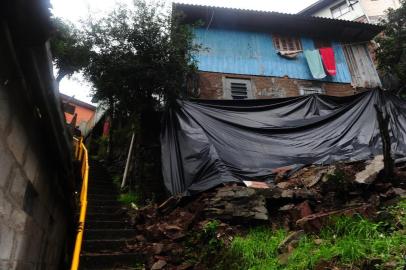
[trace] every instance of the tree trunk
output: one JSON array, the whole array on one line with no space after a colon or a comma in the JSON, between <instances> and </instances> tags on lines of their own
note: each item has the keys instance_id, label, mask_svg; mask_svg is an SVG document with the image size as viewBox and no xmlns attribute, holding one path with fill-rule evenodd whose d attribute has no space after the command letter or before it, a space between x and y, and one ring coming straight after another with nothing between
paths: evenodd
<instances>
[{"instance_id":1,"label":"tree trunk","mask_svg":"<svg viewBox=\"0 0 406 270\"><path fill-rule=\"evenodd\" d=\"M385 177L389 178L389 179L393 177L394 173L394 161L391 154L391 144L389 130L389 117L387 113L384 117L384 114L376 104L374 104L377 115L377 118L379 126L380 133L382 141L383 149L384 163L384 167Z\"/></svg>"},{"instance_id":2,"label":"tree trunk","mask_svg":"<svg viewBox=\"0 0 406 270\"><path fill-rule=\"evenodd\" d=\"M55 80L56 80L58 91L59 89L59 85L61 80L67 75L68 75L68 72L59 70L58 73L58 74Z\"/></svg>"}]
</instances>

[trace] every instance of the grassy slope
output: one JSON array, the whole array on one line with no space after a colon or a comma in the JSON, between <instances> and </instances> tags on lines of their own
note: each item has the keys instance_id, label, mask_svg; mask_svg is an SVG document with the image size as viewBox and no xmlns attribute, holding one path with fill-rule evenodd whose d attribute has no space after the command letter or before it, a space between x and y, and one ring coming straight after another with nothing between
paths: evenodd
<instances>
[{"instance_id":1,"label":"grassy slope","mask_svg":"<svg viewBox=\"0 0 406 270\"><path fill-rule=\"evenodd\" d=\"M282 263L277 250L278 246L288 233L282 230L274 231L268 228L258 228L251 230L245 237L236 237L223 255L221 264L217 265L216 269L253 269L260 270L267 269L271 270L286 269L311 269L323 262L333 262L341 267L350 269L367 261L372 262L378 266L370 266L366 269L404 269L405 265L406 241L406 216L406 200L403 200L395 206L387 210L393 215L389 223L374 222L358 217L345 217L337 218L332 226L325 228L317 235L306 235L301 238L297 246ZM385 263L393 264L390 268L382 268Z\"/></svg>"}]
</instances>

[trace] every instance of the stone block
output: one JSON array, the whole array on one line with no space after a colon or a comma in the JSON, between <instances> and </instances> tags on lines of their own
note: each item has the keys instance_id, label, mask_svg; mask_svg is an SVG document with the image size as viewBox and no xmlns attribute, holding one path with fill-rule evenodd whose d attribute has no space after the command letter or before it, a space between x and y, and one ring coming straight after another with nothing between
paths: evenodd
<instances>
[{"instance_id":1,"label":"stone block","mask_svg":"<svg viewBox=\"0 0 406 270\"><path fill-rule=\"evenodd\" d=\"M12 204L10 202L1 189L0 192L0 219L8 220L13 208Z\"/></svg>"},{"instance_id":2,"label":"stone block","mask_svg":"<svg viewBox=\"0 0 406 270\"><path fill-rule=\"evenodd\" d=\"M12 174L13 176L11 180L10 189L10 193L18 205L22 208L24 199L24 195L26 190L27 183L27 179L24 176L21 171L18 167L15 167Z\"/></svg>"},{"instance_id":3,"label":"stone block","mask_svg":"<svg viewBox=\"0 0 406 270\"><path fill-rule=\"evenodd\" d=\"M0 188L2 188L6 186L10 175L11 169L14 159L5 147L5 146L1 140L0 141Z\"/></svg>"},{"instance_id":4,"label":"stone block","mask_svg":"<svg viewBox=\"0 0 406 270\"><path fill-rule=\"evenodd\" d=\"M13 224L13 227L15 231L20 231L20 232L24 231L26 221L27 217L27 214L23 211L17 208L13 210L10 217L10 223Z\"/></svg>"},{"instance_id":5,"label":"stone block","mask_svg":"<svg viewBox=\"0 0 406 270\"><path fill-rule=\"evenodd\" d=\"M37 174L38 170L38 164L39 164L37 156L30 147L27 151L27 155L25 160L24 169L26 175L29 180L33 183Z\"/></svg>"},{"instance_id":6,"label":"stone block","mask_svg":"<svg viewBox=\"0 0 406 270\"><path fill-rule=\"evenodd\" d=\"M16 266L16 262L15 261L5 260L0 259L0 269L4 269L11 270L16 269L15 266Z\"/></svg>"},{"instance_id":7,"label":"stone block","mask_svg":"<svg viewBox=\"0 0 406 270\"><path fill-rule=\"evenodd\" d=\"M13 229L7 226L1 221L0 222L0 259L3 260L8 260L11 258L13 247L13 241L14 233Z\"/></svg>"},{"instance_id":8,"label":"stone block","mask_svg":"<svg viewBox=\"0 0 406 270\"><path fill-rule=\"evenodd\" d=\"M20 165L23 165L24 157L28 143L28 137L26 133L26 131L19 121L17 117L12 118L11 132L7 137L7 143L10 150L14 155L17 161Z\"/></svg>"},{"instance_id":9,"label":"stone block","mask_svg":"<svg viewBox=\"0 0 406 270\"><path fill-rule=\"evenodd\" d=\"M23 250L26 244L24 233L18 232L15 234L13 246L14 253L13 260L18 260L23 257L20 255L23 254Z\"/></svg>"},{"instance_id":10,"label":"stone block","mask_svg":"<svg viewBox=\"0 0 406 270\"><path fill-rule=\"evenodd\" d=\"M37 173L35 180L33 184L34 188L39 195L41 201L45 204L47 204L50 209L51 209L55 206L53 205L54 201L53 196L55 196L57 191L53 192L52 190L53 186L52 187L51 182L52 176L51 178L50 170L47 171L44 167L40 167Z\"/></svg>"},{"instance_id":11,"label":"stone block","mask_svg":"<svg viewBox=\"0 0 406 270\"><path fill-rule=\"evenodd\" d=\"M32 219L28 218L26 228L24 234L20 237L16 244L16 255L15 259L21 261L32 263L36 263L41 260L40 255L40 246L42 241L43 235L43 231L38 226Z\"/></svg>"},{"instance_id":12,"label":"stone block","mask_svg":"<svg viewBox=\"0 0 406 270\"><path fill-rule=\"evenodd\" d=\"M21 270L27 270L38 269L37 266L37 265L38 264L24 261L17 261L16 264L16 268L14 269Z\"/></svg>"},{"instance_id":13,"label":"stone block","mask_svg":"<svg viewBox=\"0 0 406 270\"><path fill-rule=\"evenodd\" d=\"M10 106L8 97L6 91L7 90L2 87L4 86L0 86L0 133L5 132L6 129L9 124L10 120Z\"/></svg>"}]
</instances>

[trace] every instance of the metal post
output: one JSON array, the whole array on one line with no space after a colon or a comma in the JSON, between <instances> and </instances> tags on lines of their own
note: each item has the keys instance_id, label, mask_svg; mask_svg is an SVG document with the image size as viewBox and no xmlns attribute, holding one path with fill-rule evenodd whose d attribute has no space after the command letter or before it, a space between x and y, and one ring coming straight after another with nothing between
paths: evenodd
<instances>
[{"instance_id":1,"label":"metal post","mask_svg":"<svg viewBox=\"0 0 406 270\"><path fill-rule=\"evenodd\" d=\"M129 165L131 157L132 150L135 136L135 134L133 131L132 136L130 146L127 159L126 162L126 164L122 180L121 188L124 188L125 185L128 172Z\"/></svg>"}]
</instances>

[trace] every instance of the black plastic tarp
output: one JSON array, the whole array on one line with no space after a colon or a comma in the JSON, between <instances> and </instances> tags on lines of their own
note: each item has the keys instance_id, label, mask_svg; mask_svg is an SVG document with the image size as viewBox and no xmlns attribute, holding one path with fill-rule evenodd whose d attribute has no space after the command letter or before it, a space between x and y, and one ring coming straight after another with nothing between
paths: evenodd
<instances>
[{"instance_id":1,"label":"black plastic tarp","mask_svg":"<svg viewBox=\"0 0 406 270\"><path fill-rule=\"evenodd\" d=\"M326 164L341 160L352 161L367 159L383 152L374 104L378 105L383 111L389 115L392 149L394 156L404 156L406 152L406 103L395 96L379 90L374 90L347 97L336 97L321 95L313 95L278 99L256 100L178 100L177 105L167 111L164 117L161 135L162 167L165 185L172 194L191 194L201 192L226 182L240 182L244 180L266 180L272 176L272 169L293 164Z\"/></svg>"}]
</instances>

